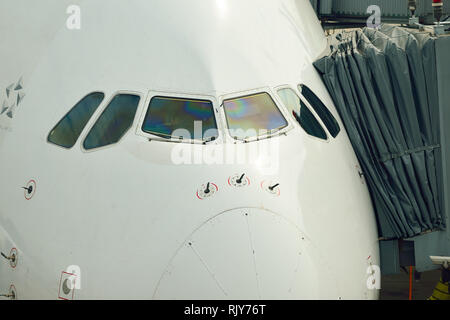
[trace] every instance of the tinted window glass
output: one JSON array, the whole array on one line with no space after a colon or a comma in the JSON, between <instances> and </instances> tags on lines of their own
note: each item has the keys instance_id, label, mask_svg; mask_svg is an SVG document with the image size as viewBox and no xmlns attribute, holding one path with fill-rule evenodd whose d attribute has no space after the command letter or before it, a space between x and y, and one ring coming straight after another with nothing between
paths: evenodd
<instances>
[{"instance_id":1,"label":"tinted window glass","mask_svg":"<svg viewBox=\"0 0 450 320\"><path fill-rule=\"evenodd\" d=\"M257 94L223 101L229 130L231 135L238 139L243 139L249 137L266 134L269 131L275 131L287 126L287 122L268 93L259 93Z\"/></svg>"},{"instance_id":2,"label":"tinted window glass","mask_svg":"<svg viewBox=\"0 0 450 320\"><path fill-rule=\"evenodd\" d=\"M337 121L332 114L328 109L316 95L305 85L299 85L299 89L304 97L306 98L309 103L314 109L317 114L321 119L324 124L332 136L335 137L340 133L340 127Z\"/></svg>"},{"instance_id":3,"label":"tinted window glass","mask_svg":"<svg viewBox=\"0 0 450 320\"><path fill-rule=\"evenodd\" d=\"M218 136L217 126L215 121L213 105L211 101L179 98L161 97L153 97L151 101L143 123L142 130L145 132L164 137L169 138L173 136L199 140L209 139Z\"/></svg>"},{"instance_id":4,"label":"tinted window glass","mask_svg":"<svg viewBox=\"0 0 450 320\"><path fill-rule=\"evenodd\" d=\"M292 89L287 88L277 91L280 97L284 104L293 115L307 134L314 136L318 138L326 140L327 136L325 131L317 120L312 113L298 96Z\"/></svg>"},{"instance_id":5,"label":"tinted window glass","mask_svg":"<svg viewBox=\"0 0 450 320\"><path fill-rule=\"evenodd\" d=\"M104 98L104 94L99 92L95 92L86 96L73 107L59 122L48 135L48 141L65 148L71 148L76 142L79 136L87 123Z\"/></svg>"},{"instance_id":6,"label":"tinted window glass","mask_svg":"<svg viewBox=\"0 0 450 320\"><path fill-rule=\"evenodd\" d=\"M103 112L89 133L84 141L84 149L92 149L117 143L128 130L131 126L134 120L135 114L140 100L139 96L128 94L122 94L115 96Z\"/></svg>"}]
</instances>

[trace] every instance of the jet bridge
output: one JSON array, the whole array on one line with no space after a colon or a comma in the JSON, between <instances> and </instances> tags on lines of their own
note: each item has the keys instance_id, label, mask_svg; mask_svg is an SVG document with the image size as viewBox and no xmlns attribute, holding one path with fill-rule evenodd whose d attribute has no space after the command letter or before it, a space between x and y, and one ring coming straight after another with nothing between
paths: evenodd
<instances>
[{"instance_id":1,"label":"jet bridge","mask_svg":"<svg viewBox=\"0 0 450 320\"><path fill-rule=\"evenodd\" d=\"M380 10L380 15L382 23L399 23L408 24L411 14L410 8L414 8L414 15L419 23L430 24L434 23L435 19L434 13L436 8L436 3L442 3L441 9L442 15L441 21L447 20L450 15L450 1L434 0L310 0L311 3L323 25L326 29L342 26L343 24L351 26L358 25L365 25L367 20L373 13L373 6L377 6Z\"/></svg>"},{"instance_id":2,"label":"jet bridge","mask_svg":"<svg viewBox=\"0 0 450 320\"><path fill-rule=\"evenodd\" d=\"M383 274L399 273L401 266L415 266L419 272L436 268L428 256L450 256L450 125L450 63L450 35L437 36L423 29L406 28L390 25L383 25L377 29L367 28L341 32L330 37L330 51L314 63L327 87L344 123L367 180L377 217L382 269Z\"/></svg>"}]
</instances>

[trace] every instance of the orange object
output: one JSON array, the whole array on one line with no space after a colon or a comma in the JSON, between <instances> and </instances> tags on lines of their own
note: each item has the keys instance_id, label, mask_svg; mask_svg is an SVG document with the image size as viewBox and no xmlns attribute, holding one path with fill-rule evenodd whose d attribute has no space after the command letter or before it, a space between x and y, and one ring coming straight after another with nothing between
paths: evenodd
<instances>
[{"instance_id":1,"label":"orange object","mask_svg":"<svg viewBox=\"0 0 450 320\"><path fill-rule=\"evenodd\" d=\"M410 266L409 269L409 300L412 300L412 293L413 277L413 266Z\"/></svg>"}]
</instances>

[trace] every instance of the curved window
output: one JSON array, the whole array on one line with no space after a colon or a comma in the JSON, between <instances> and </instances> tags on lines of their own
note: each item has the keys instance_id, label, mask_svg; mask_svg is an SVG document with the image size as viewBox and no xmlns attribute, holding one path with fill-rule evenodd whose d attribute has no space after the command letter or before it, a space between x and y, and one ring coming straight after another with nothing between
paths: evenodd
<instances>
[{"instance_id":1,"label":"curved window","mask_svg":"<svg viewBox=\"0 0 450 320\"><path fill-rule=\"evenodd\" d=\"M212 101L202 100L178 98L156 96L151 99L142 127L144 132L170 139L172 137L185 139L206 140L212 140L218 137L218 133Z\"/></svg>"},{"instance_id":2,"label":"curved window","mask_svg":"<svg viewBox=\"0 0 450 320\"><path fill-rule=\"evenodd\" d=\"M88 95L78 102L59 122L50 132L47 139L49 142L65 148L69 148L73 147L82 131L93 114L104 99L104 94L100 92L95 92Z\"/></svg>"},{"instance_id":3,"label":"curved window","mask_svg":"<svg viewBox=\"0 0 450 320\"><path fill-rule=\"evenodd\" d=\"M121 139L131 126L134 120L135 114L140 100L140 96L129 94L119 94L114 97L100 116L92 128L84 141L83 147L88 150L105 146L116 143Z\"/></svg>"},{"instance_id":4,"label":"curved window","mask_svg":"<svg viewBox=\"0 0 450 320\"><path fill-rule=\"evenodd\" d=\"M292 89L287 88L278 90L278 94L286 107L294 116L306 133L312 136L325 140L328 138L325 131L309 109Z\"/></svg>"},{"instance_id":5,"label":"curved window","mask_svg":"<svg viewBox=\"0 0 450 320\"><path fill-rule=\"evenodd\" d=\"M327 128L330 133L334 138L338 135L340 131L340 127L336 119L320 99L316 96L314 92L305 85L298 85L299 90L313 108L324 124Z\"/></svg>"},{"instance_id":6,"label":"curved window","mask_svg":"<svg viewBox=\"0 0 450 320\"><path fill-rule=\"evenodd\" d=\"M280 130L288 125L288 123L280 111L271 97L268 93L259 93L252 95L230 99L223 102L224 107L229 130L231 135L236 139L242 139L262 135Z\"/></svg>"}]
</instances>

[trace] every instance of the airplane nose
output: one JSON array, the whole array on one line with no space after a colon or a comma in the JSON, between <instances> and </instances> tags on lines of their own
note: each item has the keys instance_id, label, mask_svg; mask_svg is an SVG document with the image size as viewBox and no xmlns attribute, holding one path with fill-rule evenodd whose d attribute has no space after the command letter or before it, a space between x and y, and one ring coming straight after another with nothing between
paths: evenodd
<instances>
[{"instance_id":1,"label":"airplane nose","mask_svg":"<svg viewBox=\"0 0 450 320\"><path fill-rule=\"evenodd\" d=\"M319 298L320 283L328 283L330 298L336 298L337 294L334 290L333 280L330 274L320 269L321 259L318 252L307 238L295 225L276 213L258 208L233 209L218 215L204 224L193 233L175 255L160 280L154 293L154 299L295 299L304 299Z\"/></svg>"}]
</instances>

